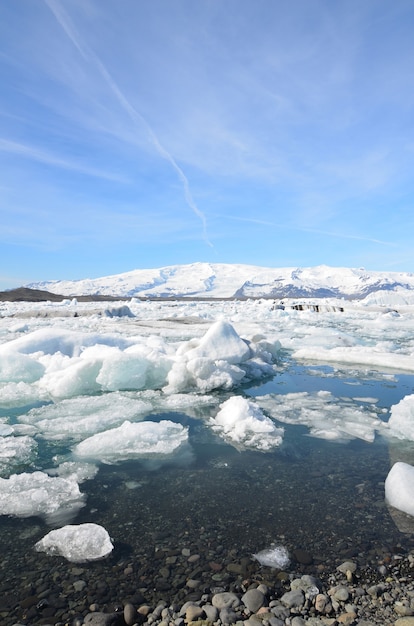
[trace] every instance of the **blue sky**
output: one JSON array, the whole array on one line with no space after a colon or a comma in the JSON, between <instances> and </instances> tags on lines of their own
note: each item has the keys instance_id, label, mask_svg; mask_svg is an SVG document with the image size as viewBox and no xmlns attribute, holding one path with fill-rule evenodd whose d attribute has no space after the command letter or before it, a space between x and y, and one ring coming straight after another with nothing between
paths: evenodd
<instances>
[{"instance_id":1,"label":"blue sky","mask_svg":"<svg viewBox=\"0 0 414 626\"><path fill-rule=\"evenodd\" d=\"M216 263L244 263L276 267L330 265L396 271L414 271L414 37L414 5L411 0L293 0L2 0L0 7L0 288L10 288L36 280L96 277L137 269L201 261Z\"/></svg>"}]
</instances>

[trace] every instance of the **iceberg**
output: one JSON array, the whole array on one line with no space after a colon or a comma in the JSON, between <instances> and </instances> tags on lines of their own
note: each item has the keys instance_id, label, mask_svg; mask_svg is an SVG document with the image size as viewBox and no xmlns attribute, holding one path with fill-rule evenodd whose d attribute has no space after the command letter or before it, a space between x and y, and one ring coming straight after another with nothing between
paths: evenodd
<instances>
[{"instance_id":1,"label":"iceberg","mask_svg":"<svg viewBox=\"0 0 414 626\"><path fill-rule=\"evenodd\" d=\"M284 429L278 428L270 418L266 417L258 406L252 401L240 396L233 396L220 405L220 409L215 418L210 418L210 424L212 429L234 446L241 448L249 448L264 451L268 451L280 445L283 439Z\"/></svg>"},{"instance_id":2,"label":"iceberg","mask_svg":"<svg viewBox=\"0 0 414 626\"><path fill-rule=\"evenodd\" d=\"M135 458L143 458L155 455L168 455L173 453L183 444L187 442L188 436L188 429L169 420L163 420L159 422L152 422L148 421L133 423L126 421L120 426L94 435L77 444L73 450L74 456L79 458L94 459L106 463L113 463Z\"/></svg>"},{"instance_id":3,"label":"iceberg","mask_svg":"<svg viewBox=\"0 0 414 626\"><path fill-rule=\"evenodd\" d=\"M205 357L213 361L219 360L226 361L231 364L238 364L246 360L252 355L248 345L237 333L234 328L230 323L223 320L220 320L214 323L194 348L192 348L186 353L188 360Z\"/></svg>"},{"instance_id":4,"label":"iceberg","mask_svg":"<svg viewBox=\"0 0 414 626\"><path fill-rule=\"evenodd\" d=\"M35 544L35 550L39 552L44 552L50 556L62 556L72 563L79 563L101 559L106 557L113 551L113 545L108 533L102 526L92 523L85 523L78 525L68 525L51 531Z\"/></svg>"},{"instance_id":5,"label":"iceberg","mask_svg":"<svg viewBox=\"0 0 414 626\"><path fill-rule=\"evenodd\" d=\"M223 389L228 390L248 380L259 379L274 373L273 367L271 363L272 355L268 350L271 343L261 346L259 342L251 347L248 342L241 338L231 324L223 320L219 320L213 324L201 339L194 338L180 346L177 350L174 362L167 376L168 385L164 388L164 393L178 393L195 389L201 392L205 393L215 389ZM277 348L273 343L273 349Z\"/></svg>"},{"instance_id":6,"label":"iceberg","mask_svg":"<svg viewBox=\"0 0 414 626\"><path fill-rule=\"evenodd\" d=\"M403 462L396 462L392 467L387 476L385 483L385 497L387 504L409 515L414 517L414 466L408 464Z\"/></svg>"}]
</instances>

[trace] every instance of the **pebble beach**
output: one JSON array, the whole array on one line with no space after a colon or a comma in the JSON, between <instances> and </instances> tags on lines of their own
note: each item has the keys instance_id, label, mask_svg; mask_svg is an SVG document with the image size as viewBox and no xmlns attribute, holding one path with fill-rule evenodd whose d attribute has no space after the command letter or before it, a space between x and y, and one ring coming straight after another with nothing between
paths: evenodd
<instances>
[{"instance_id":1,"label":"pebble beach","mask_svg":"<svg viewBox=\"0 0 414 626\"><path fill-rule=\"evenodd\" d=\"M332 572L325 572L323 566L304 565L295 560L293 571L278 571L258 565L254 560L246 558L205 563L199 554L183 549L179 554L172 550L154 555L158 570L154 581L145 580L139 565L133 562L121 562L113 566L111 578L100 578L95 568L60 564L52 566L51 571L45 573L28 571L24 577L24 596L16 602L16 589L2 590L1 608L2 624L21 626L49 625L58 626L129 626L145 624L156 626L208 626L212 625L279 626L362 626L381 625L409 626L414 624L414 550L407 554L391 554L376 569L360 566L358 559L342 561ZM302 551L296 557L308 562L312 556ZM315 569L314 573L301 573Z\"/></svg>"}]
</instances>

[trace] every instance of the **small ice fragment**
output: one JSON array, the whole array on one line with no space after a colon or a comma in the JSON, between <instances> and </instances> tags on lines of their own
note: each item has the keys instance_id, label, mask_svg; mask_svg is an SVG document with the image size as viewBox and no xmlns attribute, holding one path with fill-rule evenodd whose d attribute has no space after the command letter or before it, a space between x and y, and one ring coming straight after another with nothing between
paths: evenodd
<instances>
[{"instance_id":1,"label":"small ice fragment","mask_svg":"<svg viewBox=\"0 0 414 626\"><path fill-rule=\"evenodd\" d=\"M396 462L391 469L387 476L385 483L385 498L387 503L397 509L414 517L414 467L404 462Z\"/></svg>"},{"instance_id":2,"label":"small ice fragment","mask_svg":"<svg viewBox=\"0 0 414 626\"><path fill-rule=\"evenodd\" d=\"M71 562L78 563L96 560L106 557L112 552L113 546L108 533L103 527L93 523L87 523L78 525L67 525L61 528L51 531L35 544L36 551L45 553L50 556L62 556Z\"/></svg>"},{"instance_id":3,"label":"small ice fragment","mask_svg":"<svg viewBox=\"0 0 414 626\"><path fill-rule=\"evenodd\" d=\"M253 557L262 565L282 570L286 568L290 563L289 554L287 550L283 545L275 546L274 547L263 550L256 554L253 554Z\"/></svg>"}]
</instances>

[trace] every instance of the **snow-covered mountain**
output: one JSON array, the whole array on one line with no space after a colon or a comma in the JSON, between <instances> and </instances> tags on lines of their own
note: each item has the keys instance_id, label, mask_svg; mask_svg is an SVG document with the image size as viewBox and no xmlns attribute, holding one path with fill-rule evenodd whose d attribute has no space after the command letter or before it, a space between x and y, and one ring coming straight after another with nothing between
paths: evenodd
<instances>
[{"instance_id":1,"label":"snow-covered mountain","mask_svg":"<svg viewBox=\"0 0 414 626\"><path fill-rule=\"evenodd\" d=\"M236 298L326 298L365 299L373 304L385 304L391 301L403 304L414 304L414 274L402 272L382 272L368 271L364 269L336 268L323 265L309 268L270 268L237 264L223 264L196 263L185 265L177 265L154 269L140 269L116 275L93 279L48 281L31 284L27 287L45 290L67 296L92 295L103 295L119 297L153 297Z\"/></svg>"}]
</instances>

